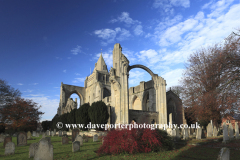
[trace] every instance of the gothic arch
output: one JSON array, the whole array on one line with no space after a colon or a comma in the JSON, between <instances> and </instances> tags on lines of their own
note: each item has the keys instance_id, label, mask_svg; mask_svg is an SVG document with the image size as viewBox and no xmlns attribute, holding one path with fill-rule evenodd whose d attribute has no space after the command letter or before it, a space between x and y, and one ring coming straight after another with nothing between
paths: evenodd
<instances>
[{"instance_id":1,"label":"gothic arch","mask_svg":"<svg viewBox=\"0 0 240 160\"><path fill-rule=\"evenodd\" d=\"M139 68L143 69L149 73L152 77L152 78L156 76L156 74L155 74L147 67L143 65L137 64L136 65L128 66L127 72L129 73L130 70L134 68Z\"/></svg>"},{"instance_id":2,"label":"gothic arch","mask_svg":"<svg viewBox=\"0 0 240 160\"><path fill-rule=\"evenodd\" d=\"M131 109L136 110L142 110L143 109L142 106L142 102L140 97L136 95L134 95L131 101Z\"/></svg>"}]
</instances>

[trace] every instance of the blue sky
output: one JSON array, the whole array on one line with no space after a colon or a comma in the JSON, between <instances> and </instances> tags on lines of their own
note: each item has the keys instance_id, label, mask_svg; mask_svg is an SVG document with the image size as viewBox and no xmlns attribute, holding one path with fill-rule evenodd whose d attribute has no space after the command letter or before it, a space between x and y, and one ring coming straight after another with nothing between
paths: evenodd
<instances>
[{"instance_id":1,"label":"blue sky","mask_svg":"<svg viewBox=\"0 0 240 160\"><path fill-rule=\"evenodd\" d=\"M120 43L122 47L122 51L130 61L130 65L137 64L141 64L149 67L152 71L165 79L167 83L167 89L172 86L178 85L184 71L186 61L190 54L203 47L210 46L215 43L219 43L232 32L240 27L240 0L224 0L154 0L150 1L142 0L103 0L79 1L73 0L69 1L65 0L33 0L35 1L25 0L18 1L10 0L0 0L0 57L0 78L5 80L13 87L22 91L22 97L32 99L42 106L41 111L45 112L41 120L52 119L56 113L59 103L61 82L68 84L80 86L84 86L84 81L93 69L100 55L102 48L102 53L109 70L112 65L112 51L115 43ZM151 79L150 75L142 69L134 69L130 71L129 86L133 86L138 85L140 81L147 81ZM78 96L72 95L72 99Z\"/></svg>"}]
</instances>

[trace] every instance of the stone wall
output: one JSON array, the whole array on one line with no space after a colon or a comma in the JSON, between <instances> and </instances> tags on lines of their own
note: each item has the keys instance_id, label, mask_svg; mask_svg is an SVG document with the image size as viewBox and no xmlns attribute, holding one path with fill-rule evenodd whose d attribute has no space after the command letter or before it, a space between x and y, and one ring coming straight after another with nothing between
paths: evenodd
<instances>
[{"instance_id":1,"label":"stone wall","mask_svg":"<svg viewBox=\"0 0 240 160\"><path fill-rule=\"evenodd\" d=\"M131 110L130 108L129 113L129 122L131 122L133 118L134 119L135 119L138 124L149 123L147 124L152 124L153 118L157 125L158 123L158 112L149 111L135 110Z\"/></svg>"}]
</instances>

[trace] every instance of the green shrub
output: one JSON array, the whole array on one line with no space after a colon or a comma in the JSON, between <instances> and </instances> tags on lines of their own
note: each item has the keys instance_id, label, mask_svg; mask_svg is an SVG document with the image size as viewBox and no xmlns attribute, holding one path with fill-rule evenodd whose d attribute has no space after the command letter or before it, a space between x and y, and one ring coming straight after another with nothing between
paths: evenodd
<instances>
[{"instance_id":1,"label":"green shrub","mask_svg":"<svg viewBox=\"0 0 240 160\"><path fill-rule=\"evenodd\" d=\"M83 104L80 108L77 109L75 113L76 121L77 124L84 124L84 126L85 127L81 128L81 130L87 130L87 128L85 128L86 125L89 124L90 120L91 121L89 116L88 111L90 107L89 103L87 103Z\"/></svg>"},{"instance_id":2,"label":"green shrub","mask_svg":"<svg viewBox=\"0 0 240 160\"><path fill-rule=\"evenodd\" d=\"M97 124L101 125L102 124L106 124L108 121L109 116L108 112L108 108L104 102L100 101L92 103L91 107L89 107L88 113L92 124ZM92 128L96 128L98 130L103 130L99 127L101 126L96 126Z\"/></svg>"},{"instance_id":3,"label":"green shrub","mask_svg":"<svg viewBox=\"0 0 240 160\"><path fill-rule=\"evenodd\" d=\"M156 131L157 131L160 136L161 134L162 139L161 137L162 148L165 150L171 150L175 148L175 145L171 136L169 136L166 130L156 129Z\"/></svg>"}]
</instances>

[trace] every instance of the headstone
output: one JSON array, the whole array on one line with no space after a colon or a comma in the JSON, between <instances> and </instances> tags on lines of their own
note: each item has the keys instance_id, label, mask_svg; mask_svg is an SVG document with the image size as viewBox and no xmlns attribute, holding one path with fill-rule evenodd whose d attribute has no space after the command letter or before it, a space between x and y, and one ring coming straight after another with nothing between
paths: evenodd
<instances>
[{"instance_id":1,"label":"headstone","mask_svg":"<svg viewBox=\"0 0 240 160\"><path fill-rule=\"evenodd\" d=\"M72 132L72 142L74 142L76 137L79 135L79 129L73 129Z\"/></svg>"},{"instance_id":2,"label":"headstone","mask_svg":"<svg viewBox=\"0 0 240 160\"><path fill-rule=\"evenodd\" d=\"M45 138L46 137L46 133L43 133L42 136L42 138Z\"/></svg>"},{"instance_id":3,"label":"headstone","mask_svg":"<svg viewBox=\"0 0 240 160\"><path fill-rule=\"evenodd\" d=\"M4 142L5 135L4 137L4 135L0 135L0 143Z\"/></svg>"},{"instance_id":4,"label":"headstone","mask_svg":"<svg viewBox=\"0 0 240 160\"><path fill-rule=\"evenodd\" d=\"M229 138L230 140L234 139L233 131L233 127L231 123L230 122L228 130Z\"/></svg>"},{"instance_id":5,"label":"headstone","mask_svg":"<svg viewBox=\"0 0 240 160\"><path fill-rule=\"evenodd\" d=\"M35 137L36 137L36 131L33 131L33 132L32 136Z\"/></svg>"},{"instance_id":6,"label":"headstone","mask_svg":"<svg viewBox=\"0 0 240 160\"><path fill-rule=\"evenodd\" d=\"M37 137L39 137L39 133L37 131L36 136Z\"/></svg>"},{"instance_id":7,"label":"headstone","mask_svg":"<svg viewBox=\"0 0 240 160\"><path fill-rule=\"evenodd\" d=\"M217 160L230 160L230 150L227 148L225 147L221 149L219 153L218 158Z\"/></svg>"},{"instance_id":8,"label":"headstone","mask_svg":"<svg viewBox=\"0 0 240 160\"><path fill-rule=\"evenodd\" d=\"M96 133L93 137L93 142L99 141L98 140L98 135Z\"/></svg>"},{"instance_id":9,"label":"headstone","mask_svg":"<svg viewBox=\"0 0 240 160\"><path fill-rule=\"evenodd\" d=\"M188 135L190 138L191 133L190 135L190 128L188 128Z\"/></svg>"},{"instance_id":10,"label":"headstone","mask_svg":"<svg viewBox=\"0 0 240 160\"><path fill-rule=\"evenodd\" d=\"M56 134L56 129L54 129L54 133L53 131L54 137Z\"/></svg>"},{"instance_id":11,"label":"headstone","mask_svg":"<svg viewBox=\"0 0 240 160\"><path fill-rule=\"evenodd\" d=\"M29 158L33 158L37 149L38 143L32 143L29 148Z\"/></svg>"},{"instance_id":12,"label":"headstone","mask_svg":"<svg viewBox=\"0 0 240 160\"><path fill-rule=\"evenodd\" d=\"M65 131L63 131L63 135L66 134L68 133Z\"/></svg>"},{"instance_id":13,"label":"headstone","mask_svg":"<svg viewBox=\"0 0 240 160\"><path fill-rule=\"evenodd\" d=\"M227 143L225 142L229 141L228 132L227 126L225 122L223 124L223 143Z\"/></svg>"},{"instance_id":14,"label":"headstone","mask_svg":"<svg viewBox=\"0 0 240 160\"><path fill-rule=\"evenodd\" d=\"M176 130L174 128L172 131L172 136L174 140L175 142L176 140Z\"/></svg>"},{"instance_id":15,"label":"headstone","mask_svg":"<svg viewBox=\"0 0 240 160\"><path fill-rule=\"evenodd\" d=\"M183 138L184 140L188 140L189 136L188 135L188 128L183 128Z\"/></svg>"},{"instance_id":16,"label":"headstone","mask_svg":"<svg viewBox=\"0 0 240 160\"><path fill-rule=\"evenodd\" d=\"M53 138L54 134L54 133L55 132L51 131L51 135Z\"/></svg>"},{"instance_id":17,"label":"headstone","mask_svg":"<svg viewBox=\"0 0 240 160\"><path fill-rule=\"evenodd\" d=\"M12 137L17 137L17 133L14 133Z\"/></svg>"},{"instance_id":18,"label":"headstone","mask_svg":"<svg viewBox=\"0 0 240 160\"><path fill-rule=\"evenodd\" d=\"M62 135L62 131L59 131L58 134L59 137L63 136Z\"/></svg>"},{"instance_id":19,"label":"headstone","mask_svg":"<svg viewBox=\"0 0 240 160\"><path fill-rule=\"evenodd\" d=\"M15 144L12 142L7 142L5 146L5 155L10 155L15 153Z\"/></svg>"},{"instance_id":20,"label":"headstone","mask_svg":"<svg viewBox=\"0 0 240 160\"><path fill-rule=\"evenodd\" d=\"M213 131L213 136L216 137L218 136L218 132L216 126L214 126Z\"/></svg>"},{"instance_id":21,"label":"headstone","mask_svg":"<svg viewBox=\"0 0 240 160\"><path fill-rule=\"evenodd\" d=\"M83 139L81 135L78 135L75 139L75 141L79 141L80 142L80 146L84 145L83 144Z\"/></svg>"},{"instance_id":22,"label":"headstone","mask_svg":"<svg viewBox=\"0 0 240 160\"><path fill-rule=\"evenodd\" d=\"M212 137L213 135L213 131L212 124L210 122L207 127L207 137Z\"/></svg>"},{"instance_id":23,"label":"headstone","mask_svg":"<svg viewBox=\"0 0 240 160\"><path fill-rule=\"evenodd\" d=\"M72 144L72 152L75 152L80 151L80 142L78 141L74 141Z\"/></svg>"},{"instance_id":24,"label":"headstone","mask_svg":"<svg viewBox=\"0 0 240 160\"><path fill-rule=\"evenodd\" d=\"M238 122L235 122L235 138L238 139L239 139L239 129Z\"/></svg>"},{"instance_id":25,"label":"headstone","mask_svg":"<svg viewBox=\"0 0 240 160\"><path fill-rule=\"evenodd\" d=\"M50 144L51 142L51 137L45 137L40 140L44 139L48 141Z\"/></svg>"},{"instance_id":26,"label":"headstone","mask_svg":"<svg viewBox=\"0 0 240 160\"><path fill-rule=\"evenodd\" d=\"M197 130L196 139L200 140L202 137L202 128L197 128Z\"/></svg>"},{"instance_id":27,"label":"headstone","mask_svg":"<svg viewBox=\"0 0 240 160\"><path fill-rule=\"evenodd\" d=\"M17 136L17 146L22 146L27 145L27 134L24 132L19 132Z\"/></svg>"},{"instance_id":28,"label":"headstone","mask_svg":"<svg viewBox=\"0 0 240 160\"><path fill-rule=\"evenodd\" d=\"M62 139L62 145L70 143L69 142L69 141L68 137L63 136Z\"/></svg>"},{"instance_id":29,"label":"headstone","mask_svg":"<svg viewBox=\"0 0 240 160\"><path fill-rule=\"evenodd\" d=\"M176 131L176 140L180 140L181 139L180 134L179 128L177 126Z\"/></svg>"},{"instance_id":30,"label":"headstone","mask_svg":"<svg viewBox=\"0 0 240 160\"><path fill-rule=\"evenodd\" d=\"M50 143L45 139L41 139L38 144L37 147L36 152L35 150L34 160L53 160L53 145Z\"/></svg>"},{"instance_id":31,"label":"headstone","mask_svg":"<svg viewBox=\"0 0 240 160\"><path fill-rule=\"evenodd\" d=\"M29 130L27 133L27 139L31 139L31 132Z\"/></svg>"},{"instance_id":32,"label":"headstone","mask_svg":"<svg viewBox=\"0 0 240 160\"><path fill-rule=\"evenodd\" d=\"M5 146L8 142L12 142L12 137L10 136L6 136L4 139L3 147L5 148Z\"/></svg>"}]
</instances>

